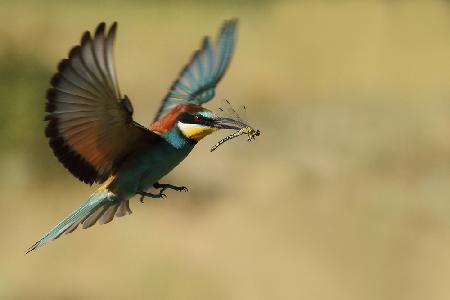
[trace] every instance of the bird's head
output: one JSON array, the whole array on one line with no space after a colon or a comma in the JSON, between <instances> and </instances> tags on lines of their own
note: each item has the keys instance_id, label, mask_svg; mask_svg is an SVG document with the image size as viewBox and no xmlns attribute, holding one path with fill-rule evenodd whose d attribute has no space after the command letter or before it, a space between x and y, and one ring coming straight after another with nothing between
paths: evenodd
<instances>
[{"instance_id":1,"label":"bird's head","mask_svg":"<svg viewBox=\"0 0 450 300\"><path fill-rule=\"evenodd\" d=\"M185 137L192 140L198 141L210 134L214 132L219 129L215 125L215 114L208 110L203 108L201 111L193 112L182 112L179 116L176 125L177 127L183 135Z\"/></svg>"},{"instance_id":2,"label":"bird's head","mask_svg":"<svg viewBox=\"0 0 450 300\"><path fill-rule=\"evenodd\" d=\"M240 122L240 121L228 118L219 117L211 111L198 105L192 104L179 104L162 118L151 125L150 129L161 134L166 133L174 129L178 129L184 137L190 140L197 141L214 132L220 129L240 129L246 125Z\"/></svg>"}]
</instances>

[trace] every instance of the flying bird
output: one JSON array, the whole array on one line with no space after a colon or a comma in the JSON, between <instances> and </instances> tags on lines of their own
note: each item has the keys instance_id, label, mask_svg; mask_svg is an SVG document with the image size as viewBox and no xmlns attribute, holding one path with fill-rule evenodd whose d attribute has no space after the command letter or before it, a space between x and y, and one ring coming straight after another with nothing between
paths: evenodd
<instances>
[{"instance_id":1,"label":"flying bird","mask_svg":"<svg viewBox=\"0 0 450 300\"><path fill-rule=\"evenodd\" d=\"M81 181L89 184L98 183L102 184L81 206L60 222L28 249L28 253L65 234L73 232L79 225L86 229L97 223L104 224L112 221L114 217L121 217L132 213L129 206L129 199L136 195L141 196L141 203L146 197L163 199L165 190L187 191L186 187L163 183L159 181L186 158L197 143L206 136L219 129L241 129L243 124L232 118L220 117L201 105L213 99L216 86L226 72L232 56L236 40L237 20L233 19L224 22L215 43L208 36L203 39L200 49L195 51L190 61L183 69L168 91L152 123L146 128L133 120L133 107L129 98L120 92L114 60L113 49L118 23L113 23L108 30L104 22L99 24L93 35L87 30L83 35L80 44L72 48L67 58L59 63L57 72L51 80L51 87L47 92L45 133L54 154L65 168ZM159 189L158 193L146 192L151 188Z\"/></svg>"}]
</instances>

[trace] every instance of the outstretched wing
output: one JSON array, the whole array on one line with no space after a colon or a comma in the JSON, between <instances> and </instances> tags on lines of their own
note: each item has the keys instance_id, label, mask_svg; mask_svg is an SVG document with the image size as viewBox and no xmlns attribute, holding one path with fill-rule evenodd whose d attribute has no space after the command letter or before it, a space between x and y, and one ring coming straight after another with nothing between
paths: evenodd
<instances>
[{"instance_id":1,"label":"outstretched wing","mask_svg":"<svg viewBox=\"0 0 450 300\"><path fill-rule=\"evenodd\" d=\"M58 66L58 71L51 80L52 87L47 91L46 116L47 125L45 133L56 157L72 174L82 181L90 184L104 181L117 167L123 157L144 141L158 136L133 121L132 117L133 109L131 103L126 96L121 99L113 58L113 45L118 24L114 23L106 34L105 29L105 24L101 23L97 28L93 37L88 31L84 33L80 45L76 46L70 51L68 59L63 59Z\"/></svg>"},{"instance_id":2,"label":"outstretched wing","mask_svg":"<svg viewBox=\"0 0 450 300\"><path fill-rule=\"evenodd\" d=\"M215 45L212 44L209 37L204 37L201 49L197 50L194 54L191 60L183 69L178 78L173 84L163 101L161 106L155 117L155 121L162 117L176 105L184 103L191 103L200 105L209 101L215 96L215 88L217 84L223 76L230 62L232 55L236 38L237 20L233 19L225 22L221 29L219 37Z\"/></svg>"}]
</instances>

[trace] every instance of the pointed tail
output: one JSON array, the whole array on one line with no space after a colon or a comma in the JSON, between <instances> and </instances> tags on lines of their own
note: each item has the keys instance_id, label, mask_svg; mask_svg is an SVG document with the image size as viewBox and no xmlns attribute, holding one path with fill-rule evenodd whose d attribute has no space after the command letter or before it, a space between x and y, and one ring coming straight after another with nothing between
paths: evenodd
<instances>
[{"instance_id":1,"label":"pointed tail","mask_svg":"<svg viewBox=\"0 0 450 300\"><path fill-rule=\"evenodd\" d=\"M82 224L83 229L93 226L98 220L100 224L105 224L111 221L115 216L120 217L132 213L129 207L129 200L120 200L111 192L105 188L100 188L89 197L88 200L66 218L56 225L37 242L27 250L26 254L41 247L49 241L54 240L61 236L63 233L67 234L72 232L77 228L79 224Z\"/></svg>"}]
</instances>

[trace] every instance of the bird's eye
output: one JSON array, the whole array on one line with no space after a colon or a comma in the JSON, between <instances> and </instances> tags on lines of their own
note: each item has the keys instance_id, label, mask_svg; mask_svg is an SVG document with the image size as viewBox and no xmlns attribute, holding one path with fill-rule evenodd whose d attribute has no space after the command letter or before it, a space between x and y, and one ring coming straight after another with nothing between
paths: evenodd
<instances>
[{"instance_id":1,"label":"bird's eye","mask_svg":"<svg viewBox=\"0 0 450 300\"><path fill-rule=\"evenodd\" d=\"M199 115L195 115L194 118L195 121L199 122L203 121L203 117Z\"/></svg>"}]
</instances>

